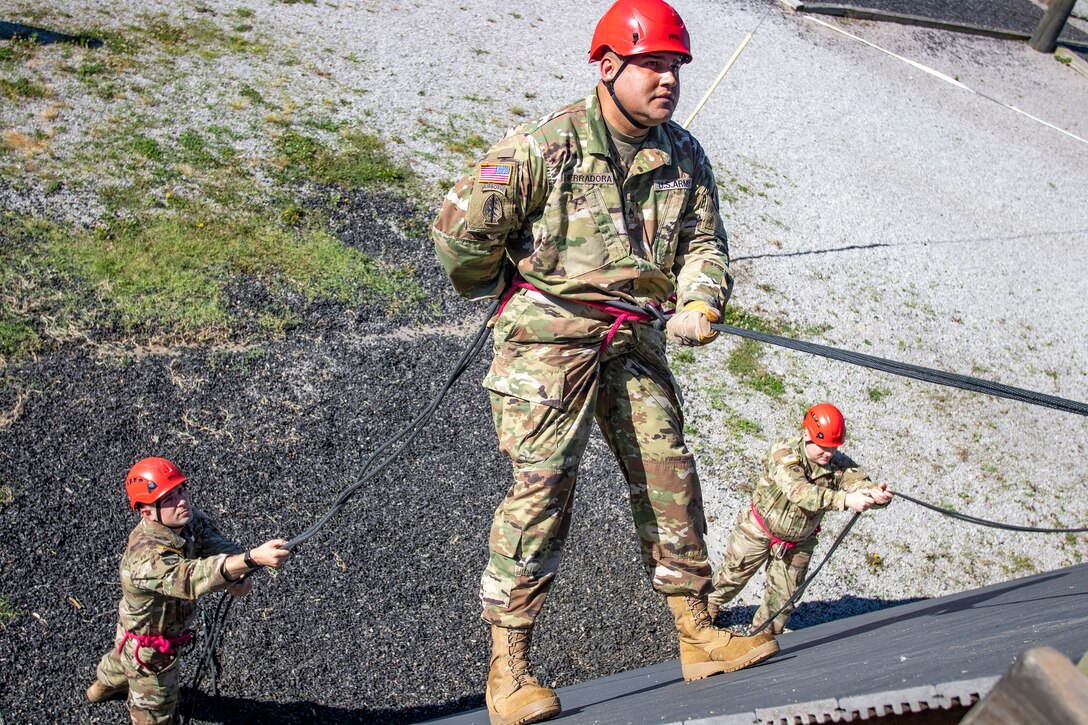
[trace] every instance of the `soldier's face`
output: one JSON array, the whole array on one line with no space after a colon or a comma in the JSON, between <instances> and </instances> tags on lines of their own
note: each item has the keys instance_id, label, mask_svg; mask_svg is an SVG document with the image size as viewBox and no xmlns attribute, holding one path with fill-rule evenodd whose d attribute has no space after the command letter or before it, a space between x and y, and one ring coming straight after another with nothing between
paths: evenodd
<instances>
[{"instance_id":1,"label":"soldier's face","mask_svg":"<svg viewBox=\"0 0 1088 725\"><path fill-rule=\"evenodd\" d=\"M838 447L827 447L821 446L807 439L805 446L806 457L813 463L820 466L826 466L832 459Z\"/></svg>"},{"instance_id":2,"label":"soldier's face","mask_svg":"<svg viewBox=\"0 0 1088 725\"><path fill-rule=\"evenodd\" d=\"M160 518L159 523L171 528L182 528L192 520L192 511L188 491L184 485L179 485L167 493L164 497L160 499L158 509ZM154 520L156 507L150 505L140 510Z\"/></svg>"},{"instance_id":3,"label":"soldier's face","mask_svg":"<svg viewBox=\"0 0 1088 725\"><path fill-rule=\"evenodd\" d=\"M675 53L649 53L630 57L628 65L615 81L614 89L621 102L634 117L645 125L650 127L662 124L671 119L679 100L680 88L680 69L683 63L683 56ZM602 72L612 78L620 66L617 62L613 67L602 63Z\"/></svg>"}]
</instances>

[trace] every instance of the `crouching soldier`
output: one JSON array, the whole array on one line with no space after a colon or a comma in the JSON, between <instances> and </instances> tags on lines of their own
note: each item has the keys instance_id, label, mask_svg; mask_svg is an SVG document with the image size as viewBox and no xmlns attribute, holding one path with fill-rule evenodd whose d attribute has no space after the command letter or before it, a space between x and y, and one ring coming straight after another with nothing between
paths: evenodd
<instances>
[{"instance_id":1,"label":"crouching soldier","mask_svg":"<svg viewBox=\"0 0 1088 725\"><path fill-rule=\"evenodd\" d=\"M175 465L162 458L144 458L129 470L124 483L131 507L140 514L140 521L131 533L120 566L122 594L114 646L99 660L96 679L86 691L91 703L126 697L132 721L136 725L154 725L178 722L179 674L178 648L187 644L193 635L187 629L196 614L198 597L224 589L235 597L247 596L254 580L243 575L262 566L279 567L291 556L282 539L273 539L247 552L222 536L205 516L191 505L184 483L186 479Z\"/></svg>"},{"instance_id":2,"label":"crouching soldier","mask_svg":"<svg viewBox=\"0 0 1088 725\"><path fill-rule=\"evenodd\" d=\"M838 451L845 439L845 421L840 411L829 403L820 403L806 411L801 438L774 444L764 459L752 502L739 513L724 559L713 575L714 593L709 596L708 611L713 619L721 607L736 597L759 568L766 564L766 585L763 600L753 619L753 627L759 627L793 596L806 574L824 513L829 510L862 512L872 507L883 507L891 501L893 494L885 485L872 482L864 471ZM792 604L780 613L769 626L771 633L780 635L794 608Z\"/></svg>"}]
</instances>

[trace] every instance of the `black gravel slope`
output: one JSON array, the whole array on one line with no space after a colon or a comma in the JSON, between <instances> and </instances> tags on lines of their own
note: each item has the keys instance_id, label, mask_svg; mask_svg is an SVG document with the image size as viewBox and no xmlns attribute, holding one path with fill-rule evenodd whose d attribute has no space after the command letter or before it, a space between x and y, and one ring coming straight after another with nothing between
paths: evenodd
<instances>
[{"instance_id":1,"label":"black gravel slope","mask_svg":"<svg viewBox=\"0 0 1088 725\"><path fill-rule=\"evenodd\" d=\"M364 456L419 412L439 387L467 339L434 328L483 318L484 307L454 300L423 236L416 234L407 247L390 231L389 219L418 230L420 219L396 200L361 196L339 213L345 239L396 262L417 260L420 279L435 299L422 333L392 335L400 328L421 326L418 318L386 318L379 308L348 311L332 305L302 308L303 325L281 342L233 352L180 349L160 354L100 357L73 348L8 371L0 409L11 409L17 389L31 391L15 424L0 431L0 482L15 489L15 501L0 507L0 592L23 613L0 629L0 715L5 723L110 723L125 720L123 703L88 705L83 698L98 658L111 643L119 588L116 565L135 517L127 508L121 481L129 465L147 454L171 457L190 478L196 503L244 546L298 533L329 507L332 498L352 480ZM476 592L491 515L508 486L509 464L497 450L485 393L478 385L490 356L484 353L451 392L438 417L395 466L365 490L276 576L263 575L252 596L233 605L222 647L221 697L191 695L197 722L412 722L481 705L488 650L487 628L479 619ZM678 656L666 609L642 575L622 478L599 438L587 452L566 563L539 627L537 658L544 681L565 685ZM182 681L188 682L197 657L190 655Z\"/></svg>"}]
</instances>

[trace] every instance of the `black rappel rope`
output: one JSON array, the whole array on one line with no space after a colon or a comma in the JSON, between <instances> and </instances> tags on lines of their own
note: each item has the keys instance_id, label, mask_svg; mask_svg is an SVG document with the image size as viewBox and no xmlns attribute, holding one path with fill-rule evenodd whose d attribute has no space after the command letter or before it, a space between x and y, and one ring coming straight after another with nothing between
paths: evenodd
<instances>
[{"instance_id":1,"label":"black rappel rope","mask_svg":"<svg viewBox=\"0 0 1088 725\"><path fill-rule=\"evenodd\" d=\"M710 327L717 331L933 383L968 390L1088 416L1087 404L999 383L923 367L714 322ZM428 407L398 433L378 447L366 460L356 481L343 489L332 507L312 525L283 546L290 550L309 540L335 516L361 487L391 464L430 420L444 396L484 346L488 329L486 320L451 372L445 383ZM215 652L231 602L233 598L224 592L207 626L202 655L190 688L196 690L205 668L211 672L213 692L217 694L218 665ZM902 494L898 494L911 501L967 522L1013 530L1055 533L1078 533L1088 529L1041 529L988 522L927 504ZM751 634L759 633L783 611L796 600L828 560L858 518L855 514L817 567L798 588L788 602ZM649 311L656 319L656 325L662 327L670 315L657 310L620 302L612 302L617 307L644 314ZM401 444L371 470L375 460L383 451L397 443ZM501 301L495 300L487 316L488 320L498 311Z\"/></svg>"},{"instance_id":2,"label":"black rappel rope","mask_svg":"<svg viewBox=\"0 0 1088 725\"><path fill-rule=\"evenodd\" d=\"M444 384L427 407L395 435L376 448L363 464L356 480L342 490L330 509L300 534L288 541L283 547L291 551L315 536L343 507L359 489L389 466L429 422L446 394L483 348L487 340L488 322L499 309L502 300L496 300L491 307L483 323L451 371ZM210 616L202 609L202 617L204 634L201 656L189 688L196 691L206 669L210 673L212 694L218 696L218 681L219 667L215 651L223 632L226 618L234 598L224 591ZM385 450L397 443L401 444L372 468L377 457ZM190 706L182 724L187 725L192 715ZM252 572L242 576L252 576Z\"/></svg>"},{"instance_id":3,"label":"black rappel rope","mask_svg":"<svg viewBox=\"0 0 1088 725\"><path fill-rule=\"evenodd\" d=\"M933 511L954 519L977 525L1002 530L1036 533L1088 533L1088 527L1062 528L1034 527L1008 524L971 516L925 502L898 491L893 491L894 495ZM785 604L770 616L764 623L749 632L749 636L757 634L767 627L784 611L799 598L802 592L815 577L826 562L831 556L859 517L860 513L855 512L852 518L840 533L819 565L803 582Z\"/></svg>"}]
</instances>

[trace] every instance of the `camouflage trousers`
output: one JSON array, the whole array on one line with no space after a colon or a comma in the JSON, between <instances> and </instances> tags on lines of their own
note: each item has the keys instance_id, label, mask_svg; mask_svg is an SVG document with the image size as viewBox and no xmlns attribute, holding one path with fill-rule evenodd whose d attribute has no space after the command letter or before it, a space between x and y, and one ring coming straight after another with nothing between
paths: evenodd
<instances>
[{"instance_id":1,"label":"camouflage trousers","mask_svg":"<svg viewBox=\"0 0 1088 725\"><path fill-rule=\"evenodd\" d=\"M764 597L752 621L753 628L761 625L791 597L805 577L818 538L814 535L789 548L774 544L755 519L750 508L746 506L738 515L723 561L715 570L713 576L714 591L708 599L720 608L739 594L753 575L766 563ZM796 606L791 606L778 615L768 629L773 634L780 634Z\"/></svg>"},{"instance_id":2,"label":"camouflage trousers","mask_svg":"<svg viewBox=\"0 0 1088 725\"><path fill-rule=\"evenodd\" d=\"M654 588L661 593L710 593L710 569L704 539L706 527L694 458L684 444L680 393L668 369L663 333L643 324L624 324L603 354L601 347L613 320L608 315L573 303L554 304L532 292L515 294L495 324L494 360L483 384L488 389L500 448L512 460L514 482L495 513L489 540L489 560L480 583L484 620L505 627L531 627L555 578L571 523L578 468L595 418L625 477L643 562Z\"/></svg>"},{"instance_id":3,"label":"camouflage trousers","mask_svg":"<svg viewBox=\"0 0 1088 725\"><path fill-rule=\"evenodd\" d=\"M178 713L180 658L176 655L163 654L154 649L145 647L140 649L140 658L149 665L150 669L140 665L134 660L135 640L129 639L119 654L118 648L124 636L124 630L118 625L114 646L101 659L97 667L97 678L101 683L111 686L117 686L127 681L129 689L127 703L133 725L176 725L179 721Z\"/></svg>"}]
</instances>

